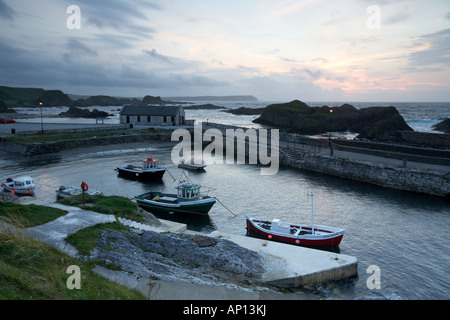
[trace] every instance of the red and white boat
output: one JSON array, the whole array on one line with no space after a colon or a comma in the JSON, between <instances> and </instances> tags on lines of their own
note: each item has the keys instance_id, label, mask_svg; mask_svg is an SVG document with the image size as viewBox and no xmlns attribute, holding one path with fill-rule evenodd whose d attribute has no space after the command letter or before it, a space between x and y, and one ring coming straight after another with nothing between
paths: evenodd
<instances>
[{"instance_id":1,"label":"red and white boat","mask_svg":"<svg viewBox=\"0 0 450 320\"><path fill-rule=\"evenodd\" d=\"M335 246L339 246L346 230L327 226L314 225L313 210L312 211L312 225L306 225L282 222L278 219L268 220L251 218L247 216L246 219L247 230L249 233L253 232L267 239L296 245L317 247L320 246L327 246L331 247Z\"/></svg>"},{"instance_id":2,"label":"red and white boat","mask_svg":"<svg viewBox=\"0 0 450 320\"><path fill-rule=\"evenodd\" d=\"M342 240L345 230L337 228L325 226L317 226L286 223L281 221L278 219L273 219L272 221L255 219L254 218L246 217L247 225L247 230L254 232L268 239L297 245L308 246L338 246Z\"/></svg>"}]
</instances>

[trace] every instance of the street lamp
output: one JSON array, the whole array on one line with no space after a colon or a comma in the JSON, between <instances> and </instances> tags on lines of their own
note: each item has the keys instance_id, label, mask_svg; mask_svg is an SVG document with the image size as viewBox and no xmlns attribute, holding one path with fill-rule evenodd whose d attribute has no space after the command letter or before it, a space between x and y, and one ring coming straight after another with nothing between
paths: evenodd
<instances>
[{"instance_id":1,"label":"street lamp","mask_svg":"<svg viewBox=\"0 0 450 320\"><path fill-rule=\"evenodd\" d=\"M43 124L43 117L42 112L43 102L41 101L39 101L40 110L41 122L41 130L42 134L44 133Z\"/></svg>"},{"instance_id":2,"label":"street lamp","mask_svg":"<svg viewBox=\"0 0 450 320\"><path fill-rule=\"evenodd\" d=\"M332 145L331 140L331 130L332 132L331 126L331 122L333 110L334 109L330 108L330 116L329 121L330 119L329 130L329 142L330 152L330 156L334 156L332 155L334 154Z\"/></svg>"}]
</instances>

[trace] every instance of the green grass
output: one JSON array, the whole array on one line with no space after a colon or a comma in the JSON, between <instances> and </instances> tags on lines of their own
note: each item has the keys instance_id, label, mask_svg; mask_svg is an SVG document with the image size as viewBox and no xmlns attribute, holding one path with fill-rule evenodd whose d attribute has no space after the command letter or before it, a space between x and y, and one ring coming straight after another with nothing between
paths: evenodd
<instances>
[{"instance_id":1,"label":"green grass","mask_svg":"<svg viewBox=\"0 0 450 320\"><path fill-rule=\"evenodd\" d=\"M119 231L127 229L125 226L118 222L110 223L99 224L84 228L80 230L75 233L68 236L66 241L76 247L81 254L88 255L94 247L96 247L98 239L100 234L99 231L105 229L109 229Z\"/></svg>"},{"instance_id":2,"label":"green grass","mask_svg":"<svg viewBox=\"0 0 450 320\"><path fill-rule=\"evenodd\" d=\"M70 140L84 139L96 137L105 137L119 135L123 133L123 130L106 130L101 132L78 132L60 134L44 133L39 133L35 134L18 136L3 138L3 140L12 141L12 142L28 144L29 143L50 142Z\"/></svg>"},{"instance_id":3,"label":"green grass","mask_svg":"<svg viewBox=\"0 0 450 320\"><path fill-rule=\"evenodd\" d=\"M72 206L76 206L84 209L106 214L111 214L116 216L125 218L136 221L141 222L143 221L143 217L138 210L139 209L138 205L127 198L119 196L105 196L97 195L95 196L85 195L85 206L83 206L83 198L81 194L77 196L63 199L58 201L60 203L66 205Z\"/></svg>"},{"instance_id":4,"label":"green grass","mask_svg":"<svg viewBox=\"0 0 450 320\"><path fill-rule=\"evenodd\" d=\"M66 214L68 212L60 209L30 204L31 205L25 205L10 203L0 203L0 219L19 227L23 227L27 228L32 227L46 223Z\"/></svg>"},{"instance_id":5,"label":"green grass","mask_svg":"<svg viewBox=\"0 0 450 320\"><path fill-rule=\"evenodd\" d=\"M76 300L139 300L146 298L138 292L127 288L110 281L103 277L94 273L89 266L43 243L24 236L7 233L0 233L0 299L9 300L65 300L69 299ZM67 268L73 265L79 266L81 273L80 289L69 290L67 286L68 279L72 274L67 272Z\"/></svg>"}]
</instances>

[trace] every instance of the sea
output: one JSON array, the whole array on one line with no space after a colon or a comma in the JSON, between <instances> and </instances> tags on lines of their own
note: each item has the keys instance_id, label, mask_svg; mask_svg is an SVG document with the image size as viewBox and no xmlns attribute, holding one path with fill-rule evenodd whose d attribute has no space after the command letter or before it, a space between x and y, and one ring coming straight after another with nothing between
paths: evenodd
<instances>
[{"instance_id":1,"label":"sea","mask_svg":"<svg viewBox=\"0 0 450 320\"><path fill-rule=\"evenodd\" d=\"M246 236L245 221L246 216L274 219L290 222L311 223L311 211L314 210L314 224L327 225L345 229L345 235L339 247L332 252L355 256L358 261L358 277L315 287L306 293L316 299L345 300L448 300L450 296L450 204L442 198L390 189L282 166L276 175L262 176L259 165L233 164L209 165L204 172L185 171L191 181L212 188L210 194L219 199L205 219L172 214L160 218L187 223L189 229L208 233L218 229L225 232ZM27 174L34 178L36 185L36 200L41 203L56 201L55 191L60 185L79 186L83 180L93 189L100 190L106 195L120 195L130 198L151 190L173 191L183 173L171 159L172 147L164 142L92 147L69 150L48 156L25 158L3 153L0 157L0 178ZM433 132L432 126L450 116L450 103L350 103L358 108L373 106L395 106L411 127L416 131ZM160 158L168 170L162 181L157 183L146 183L120 178L114 169L123 164L138 163L141 158L150 156ZM252 122L257 116L234 115L220 110L186 110L186 118L245 127L259 127ZM43 108L43 121L62 123L92 123L92 119L68 119L57 116L68 108ZM210 103L228 108L260 108L276 102L223 102L211 101ZM120 107L96 107L115 115L105 120L105 124L117 124ZM36 118L40 110L24 108L18 112L32 114L31 119L20 119L21 122L40 122ZM311 106L341 106L341 102L306 102ZM292 292L305 293L300 288Z\"/></svg>"}]
</instances>

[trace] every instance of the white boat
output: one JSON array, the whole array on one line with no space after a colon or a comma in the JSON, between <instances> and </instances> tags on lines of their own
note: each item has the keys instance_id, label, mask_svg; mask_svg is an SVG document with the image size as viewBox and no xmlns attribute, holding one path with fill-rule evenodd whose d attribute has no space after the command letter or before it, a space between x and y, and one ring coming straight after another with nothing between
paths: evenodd
<instances>
[{"instance_id":1,"label":"white boat","mask_svg":"<svg viewBox=\"0 0 450 320\"><path fill-rule=\"evenodd\" d=\"M76 187L70 186L68 187L64 186L60 186L60 188L55 191L58 199L66 198L76 196L82 194L83 191L82 191L81 187ZM99 191L95 190L89 190L85 191L85 195L86 194L94 196L95 195L103 195L103 193Z\"/></svg>"},{"instance_id":2,"label":"white boat","mask_svg":"<svg viewBox=\"0 0 450 320\"><path fill-rule=\"evenodd\" d=\"M4 192L10 192L16 195L33 196L34 196L35 192L34 193L35 185L32 178L28 176L22 176L24 177L14 178L15 179L9 178L5 181L7 182L2 182L2 187L4 188Z\"/></svg>"},{"instance_id":3,"label":"white boat","mask_svg":"<svg viewBox=\"0 0 450 320\"><path fill-rule=\"evenodd\" d=\"M195 158L188 160L182 159L178 165L179 169L180 168L195 170L204 170L204 168L208 165L201 159L196 159Z\"/></svg>"}]
</instances>

